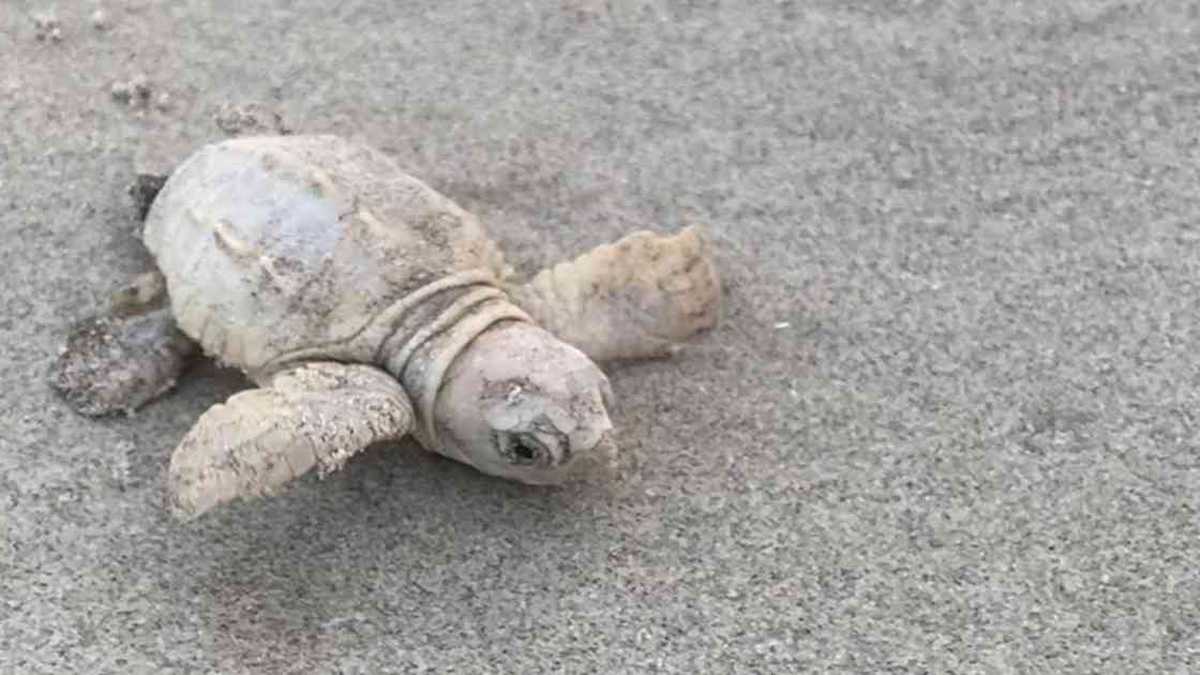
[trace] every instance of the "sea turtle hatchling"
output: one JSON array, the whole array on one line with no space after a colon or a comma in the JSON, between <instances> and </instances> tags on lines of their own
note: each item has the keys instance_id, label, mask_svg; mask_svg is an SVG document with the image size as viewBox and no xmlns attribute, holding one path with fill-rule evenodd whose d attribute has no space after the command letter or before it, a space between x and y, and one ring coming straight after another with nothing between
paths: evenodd
<instances>
[{"instance_id":1,"label":"sea turtle hatchling","mask_svg":"<svg viewBox=\"0 0 1200 675\"><path fill-rule=\"evenodd\" d=\"M181 517L194 516L235 498L269 494L313 468L330 473L369 444L413 435L423 447L491 474L534 484L552 484L610 466L616 457L609 414L612 392L596 362L668 355L678 343L716 324L720 301L719 282L706 240L693 228L668 237L642 231L543 271L525 283L509 282L501 254L476 217L399 168L391 158L375 150L334 136L263 136L228 140L204 147L177 168L154 198L144 221L143 240L159 268L116 294L108 313L79 323L51 373L51 381L77 410L92 415L137 408L170 388L196 349L244 371L257 386L205 411L174 452L169 469L170 504Z\"/></svg>"}]
</instances>

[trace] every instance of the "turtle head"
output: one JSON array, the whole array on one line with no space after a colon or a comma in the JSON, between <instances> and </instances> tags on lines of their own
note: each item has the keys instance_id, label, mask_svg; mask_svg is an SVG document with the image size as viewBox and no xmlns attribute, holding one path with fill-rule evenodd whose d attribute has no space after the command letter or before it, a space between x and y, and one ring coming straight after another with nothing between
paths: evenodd
<instances>
[{"instance_id":1,"label":"turtle head","mask_svg":"<svg viewBox=\"0 0 1200 675\"><path fill-rule=\"evenodd\" d=\"M441 453L464 460L486 473L533 484L553 484L612 471L617 453L607 409L613 398L607 378L588 357L542 329L527 323L506 323L481 334L455 360L439 394L435 412Z\"/></svg>"}]
</instances>

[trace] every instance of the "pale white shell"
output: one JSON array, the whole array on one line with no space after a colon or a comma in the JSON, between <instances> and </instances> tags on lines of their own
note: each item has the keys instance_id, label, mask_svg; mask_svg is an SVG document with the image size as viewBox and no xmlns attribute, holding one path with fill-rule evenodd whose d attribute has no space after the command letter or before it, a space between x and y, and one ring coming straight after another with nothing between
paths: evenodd
<instances>
[{"instance_id":1,"label":"pale white shell","mask_svg":"<svg viewBox=\"0 0 1200 675\"><path fill-rule=\"evenodd\" d=\"M502 268L501 256L476 218L425 184L403 172L395 162L378 151L332 136L282 136L234 139L203 148L177 169L156 199L146 221L144 240L166 279L172 308L180 327L209 354L255 375L301 358L321 358L367 363L378 362L382 343L396 332L390 315L416 289L477 283L494 284Z\"/></svg>"}]
</instances>

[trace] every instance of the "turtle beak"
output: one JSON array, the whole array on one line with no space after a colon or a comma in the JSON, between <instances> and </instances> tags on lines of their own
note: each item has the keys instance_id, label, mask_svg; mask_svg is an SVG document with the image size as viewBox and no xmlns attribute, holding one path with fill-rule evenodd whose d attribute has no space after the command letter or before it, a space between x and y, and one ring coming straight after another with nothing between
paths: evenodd
<instances>
[{"instance_id":1,"label":"turtle beak","mask_svg":"<svg viewBox=\"0 0 1200 675\"><path fill-rule=\"evenodd\" d=\"M575 453L576 458L569 468L568 478L572 480L607 480L615 478L617 474L617 461L619 449L613 437L612 431L604 433L596 443L588 450Z\"/></svg>"}]
</instances>

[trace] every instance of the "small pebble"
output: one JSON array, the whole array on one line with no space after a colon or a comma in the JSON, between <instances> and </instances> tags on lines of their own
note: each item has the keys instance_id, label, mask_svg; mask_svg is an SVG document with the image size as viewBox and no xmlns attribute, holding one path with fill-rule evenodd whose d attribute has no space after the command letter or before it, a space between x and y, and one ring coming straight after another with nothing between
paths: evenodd
<instances>
[{"instance_id":1,"label":"small pebble","mask_svg":"<svg viewBox=\"0 0 1200 675\"><path fill-rule=\"evenodd\" d=\"M256 102L241 104L226 103L216 113L214 120L219 129L232 136L249 135L286 135L292 132L277 110Z\"/></svg>"},{"instance_id":2,"label":"small pebble","mask_svg":"<svg viewBox=\"0 0 1200 675\"><path fill-rule=\"evenodd\" d=\"M127 81L114 83L111 89L111 94L115 100L132 106L143 106L149 102L152 91L150 83L144 75L138 75Z\"/></svg>"},{"instance_id":3,"label":"small pebble","mask_svg":"<svg viewBox=\"0 0 1200 675\"><path fill-rule=\"evenodd\" d=\"M38 41L45 41L60 42L62 38L61 24L57 17L51 13L35 15L34 19L36 31L35 36Z\"/></svg>"},{"instance_id":4,"label":"small pebble","mask_svg":"<svg viewBox=\"0 0 1200 675\"><path fill-rule=\"evenodd\" d=\"M128 103L132 98L132 91L128 83L124 82L117 82L112 85L111 92L112 97L119 102Z\"/></svg>"},{"instance_id":5,"label":"small pebble","mask_svg":"<svg viewBox=\"0 0 1200 675\"><path fill-rule=\"evenodd\" d=\"M91 22L94 28L98 30L105 30L110 27L109 18L107 12L100 8L98 8L91 14Z\"/></svg>"}]
</instances>

